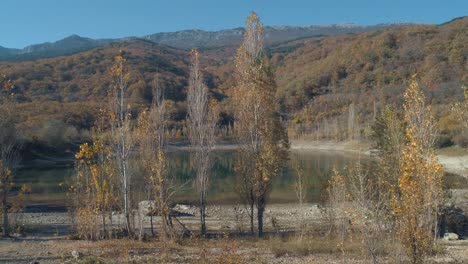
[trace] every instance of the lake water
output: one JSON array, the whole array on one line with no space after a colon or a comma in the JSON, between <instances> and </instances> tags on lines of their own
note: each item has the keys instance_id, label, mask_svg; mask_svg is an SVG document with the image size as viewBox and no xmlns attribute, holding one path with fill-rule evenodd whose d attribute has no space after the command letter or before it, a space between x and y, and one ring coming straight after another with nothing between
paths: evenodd
<instances>
[{"instance_id":1,"label":"lake water","mask_svg":"<svg viewBox=\"0 0 468 264\"><path fill-rule=\"evenodd\" d=\"M355 156L334 151L291 150L288 164L280 175L274 179L270 202L275 203L292 203L297 201L293 185L295 177L296 168L300 168L306 178L307 202L319 202L322 198L322 194L334 166L340 169L350 162L357 160ZM76 176L71 163L69 167L31 168L20 170L15 177L15 185L27 184L32 187L32 191L27 197L28 205L41 207L62 208L66 203L66 196L67 184ZM235 190L236 182L234 168L236 156L234 151L216 151L214 163L208 196L208 204L234 204L240 202ZM194 174L190 164L190 153L182 151L175 151L168 154L170 161L170 173L177 176L181 183L193 180ZM190 181L175 197L176 202L196 204L197 198L193 185ZM136 190L144 190L145 183L143 175L135 174ZM141 200L145 199L144 192L140 191L138 195Z\"/></svg>"}]
</instances>

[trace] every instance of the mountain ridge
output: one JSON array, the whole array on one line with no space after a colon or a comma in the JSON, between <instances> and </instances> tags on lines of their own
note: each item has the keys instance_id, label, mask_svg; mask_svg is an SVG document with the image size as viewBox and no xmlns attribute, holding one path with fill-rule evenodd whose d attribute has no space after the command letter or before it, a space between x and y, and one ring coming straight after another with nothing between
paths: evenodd
<instances>
[{"instance_id":1,"label":"mountain ridge","mask_svg":"<svg viewBox=\"0 0 468 264\"><path fill-rule=\"evenodd\" d=\"M214 31L210 31L197 29L193 29L170 32L163 32L151 34L140 37L133 36L113 39L96 39L85 37L74 34L57 41L30 45L21 49L13 48L8 48L0 46L0 61L27 61L45 58L52 58L60 56L69 55L118 42L139 38L181 49L200 48L214 48L229 45L236 45L242 41L244 28L243 27ZM371 25L361 25L350 23L344 23L342 24L312 25L306 26L266 26L265 35L265 44L270 45L299 38L310 37L320 35L335 35L364 32L387 28L417 25L416 23L394 23Z\"/></svg>"}]
</instances>

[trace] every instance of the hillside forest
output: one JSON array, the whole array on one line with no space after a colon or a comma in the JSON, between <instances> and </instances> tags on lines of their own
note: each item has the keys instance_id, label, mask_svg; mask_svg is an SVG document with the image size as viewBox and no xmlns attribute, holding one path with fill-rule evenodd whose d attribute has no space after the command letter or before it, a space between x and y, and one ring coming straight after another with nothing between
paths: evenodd
<instances>
[{"instance_id":1,"label":"hillside forest","mask_svg":"<svg viewBox=\"0 0 468 264\"><path fill-rule=\"evenodd\" d=\"M265 45L265 52L274 71L281 116L291 138L342 141L354 139L369 140L372 122L385 105L392 105L401 113L403 98L403 92L411 76L415 74L437 121L440 136L437 141L438 147L454 145L467 146L468 142L467 135L463 133L457 118L451 110L454 104L463 100L463 88L468 79L467 62L468 18L464 17L441 25L414 25L334 36L318 36ZM64 153L77 150L79 143L91 141L90 130L95 123L111 82L110 69L116 54L121 50L127 61L130 76L127 93L128 101L134 116L153 101L152 88L155 79L164 90L165 98L171 104L169 129L174 140L184 140L187 135L186 121L187 111L186 101L190 60L189 50L180 49L141 39L133 39L66 56L19 62L0 62L0 71L14 83L14 99L17 103L15 109L18 129L25 157L33 157L38 153ZM229 142L233 125L233 94L236 85L234 71L234 56L238 43L215 48L200 49L200 66L211 98L219 101L222 137Z\"/></svg>"}]
</instances>

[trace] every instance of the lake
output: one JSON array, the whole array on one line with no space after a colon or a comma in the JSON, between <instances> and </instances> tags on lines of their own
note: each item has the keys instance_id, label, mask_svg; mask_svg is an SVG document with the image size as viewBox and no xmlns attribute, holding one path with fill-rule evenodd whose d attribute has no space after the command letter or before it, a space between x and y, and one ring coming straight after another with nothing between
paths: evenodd
<instances>
[{"instance_id":1,"label":"lake","mask_svg":"<svg viewBox=\"0 0 468 264\"><path fill-rule=\"evenodd\" d=\"M289 162L280 175L274 179L270 203L292 203L297 202L294 186L294 179L299 167L306 179L307 202L319 202L322 198L323 191L331 175L332 169L335 165L339 170L350 162L355 161L357 156L349 153L345 154L337 151L291 150ZM37 207L52 210L59 208L63 209L66 203L66 192L69 184L75 176L73 164L69 166L42 168L30 168L19 170L15 177L15 186L26 184L32 187L32 192L26 196L29 209ZM236 181L234 170L236 155L234 150L215 151L215 158L208 196L208 204L233 204L240 203L235 189ZM175 202L197 204L196 192L190 180L195 176L190 164L190 154L185 151L175 151L167 153L170 161L170 173L178 178L180 182L188 182L175 197ZM134 181L136 185L133 190L144 190L145 186L144 175L135 171ZM139 191L137 199L142 200L147 199L143 191Z\"/></svg>"}]
</instances>

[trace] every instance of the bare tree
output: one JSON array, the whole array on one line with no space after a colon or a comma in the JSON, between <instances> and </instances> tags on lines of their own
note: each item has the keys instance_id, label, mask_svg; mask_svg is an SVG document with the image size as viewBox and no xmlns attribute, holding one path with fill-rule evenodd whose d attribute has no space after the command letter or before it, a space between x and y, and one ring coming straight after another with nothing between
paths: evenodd
<instances>
[{"instance_id":1,"label":"bare tree","mask_svg":"<svg viewBox=\"0 0 468 264\"><path fill-rule=\"evenodd\" d=\"M379 263L378 251L383 247L383 242L386 232L385 228L387 219L386 214L387 197L383 194L382 186L378 179L365 170L359 160L355 165L350 168L348 172L349 190L349 195L353 205L350 209L352 222L356 230L360 233L362 240L362 244L368 255L374 264Z\"/></svg>"},{"instance_id":2,"label":"bare tree","mask_svg":"<svg viewBox=\"0 0 468 264\"><path fill-rule=\"evenodd\" d=\"M14 87L13 82L4 75L0 75L0 153L0 185L1 199L0 203L2 207L2 236L9 236L8 202L8 198L11 188L13 176L13 172L19 160L17 134L14 116L14 94L12 90Z\"/></svg>"},{"instance_id":3,"label":"bare tree","mask_svg":"<svg viewBox=\"0 0 468 264\"><path fill-rule=\"evenodd\" d=\"M371 174L364 167L359 159L357 163L351 166L343 172L339 172L335 170L328 186L329 201L329 206L328 210L332 229L337 235L340 240L340 246L344 253L344 244L346 240L354 234L359 234L362 242L362 247L371 259L373 263L379 263L378 251L383 247L384 238L387 234L387 215L388 211L386 206L388 201L385 196L382 196L382 185L378 178Z\"/></svg>"},{"instance_id":4,"label":"bare tree","mask_svg":"<svg viewBox=\"0 0 468 264\"><path fill-rule=\"evenodd\" d=\"M131 222L132 205L131 200L131 175L129 167L129 160L131 151L134 145L132 134L133 135L130 108L127 102L126 94L130 77L126 64L126 60L123 56L123 52L120 50L120 54L115 57L115 63L111 69L114 85L109 91L110 122L111 124L111 142L112 151L114 155L117 172L121 183L123 203L123 208L125 219L125 225L128 233L131 237L133 233Z\"/></svg>"},{"instance_id":5,"label":"bare tree","mask_svg":"<svg viewBox=\"0 0 468 264\"><path fill-rule=\"evenodd\" d=\"M299 238L301 239L304 237L307 230L306 225L307 225L304 218L304 204L307 194L307 181L304 169L303 161L298 153L296 153L296 158L292 160L292 167L295 173L294 176L294 183L293 185L296 196L298 200L300 209L299 230Z\"/></svg>"},{"instance_id":6,"label":"bare tree","mask_svg":"<svg viewBox=\"0 0 468 264\"><path fill-rule=\"evenodd\" d=\"M206 223L205 223L207 199L207 192L212 162L211 152L212 152L215 139L216 121L216 115L210 105L207 88L203 82L203 77L200 70L199 58L199 54L197 50L193 49L191 54L192 58L190 71L189 84L187 93L188 113L188 127L189 131L188 135L193 151L193 157L196 174L196 185L199 196L200 217L201 225L201 232L202 236L206 236Z\"/></svg>"},{"instance_id":7,"label":"bare tree","mask_svg":"<svg viewBox=\"0 0 468 264\"><path fill-rule=\"evenodd\" d=\"M168 110L167 104L164 100L164 95L157 81L153 81L153 101L150 109L141 112L138 121L138 129L137 137L139 145L139 155L143 169L147 175L147 178L150 185L150 198L155 200L155 208L150 209L155 209L161 215L162 235L164 245L166 245L167 241L174 236L174 230L172 221L170 204L173 196L178 189L175 183L175 179L168 173L167 156L167 134Z\"/></svg>"}]
</instances>

